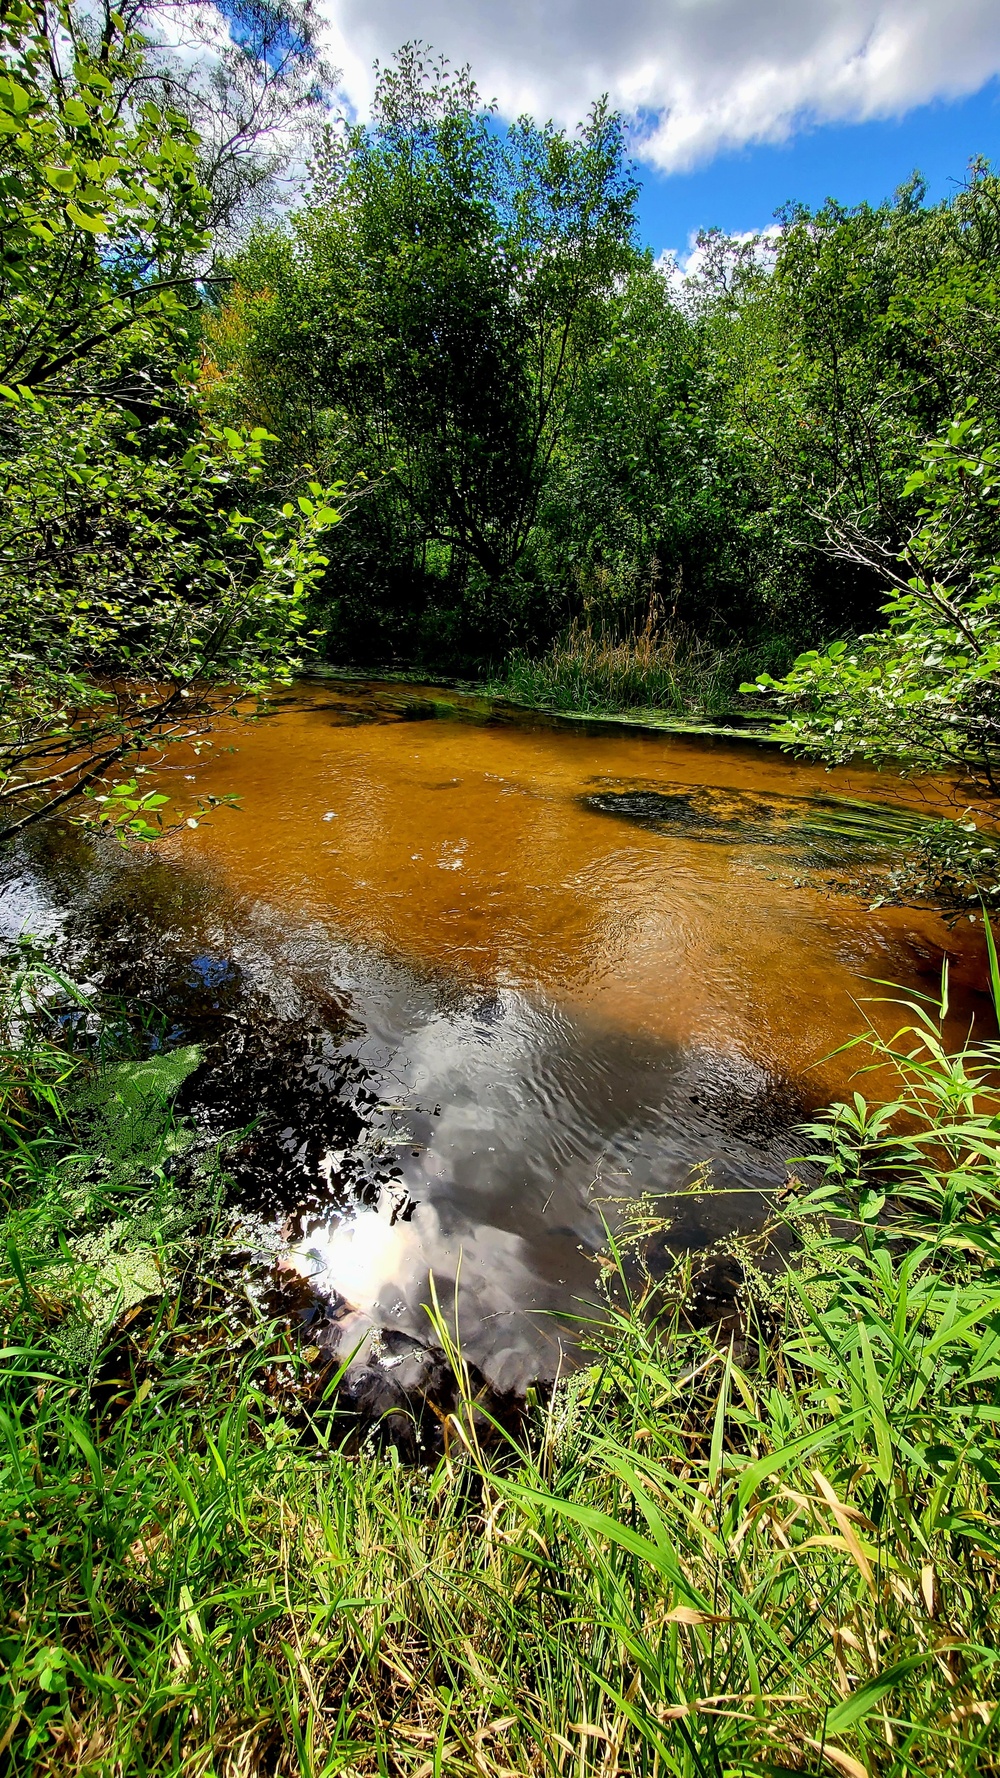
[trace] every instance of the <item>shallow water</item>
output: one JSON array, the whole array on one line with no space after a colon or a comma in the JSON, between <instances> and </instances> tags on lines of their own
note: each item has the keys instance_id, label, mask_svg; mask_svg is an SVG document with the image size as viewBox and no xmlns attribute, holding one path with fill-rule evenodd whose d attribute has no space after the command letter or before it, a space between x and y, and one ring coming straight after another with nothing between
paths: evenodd
<instances>
[{"instance_id":1,"label":"shallow water","mask_svg":"<svg viewBox=\"0 0 1000 1778\"><path fill-rule=\"evenodd\" d=\"M683 1191L699 1162L713 1166L696 1194L667 1199L677 1241L699 1243L760 1220L762 1192L782 1182L802 1111L844 1089L857 1059L831 1053L859 1028L874 977L933 994L945 952L952 959L952 1032L987 1017L978 931L966 923L952 931L931 911L867 907L894 843L847 845L825 834L828 799L841 796L932 812L942 799L869 772L826 772L754 743L698 739L533 717L430 689L340 683L304 686L271 717L220 736L211 754L175 756L161 776L174 798L236 792L242 804L162 842L153 860L79 854L42 874L29 856L6 890L8 925L48 897L137 906L211 984L234 969L291 1016L305 1004L346 1008L347 1028L332 1019L330 1044L361 1066L381 1105L365 1140L383 1189L356 1203L357 1155L303 1152L305 1219L285 1221L292 1260L324 1292L351 1305L344 1324L427 1333L428 1272L446 1304L459 1288L461 1331L469 1357L502 1387L553 1371L567 1337L560 1318L593 1296L592 1255L623 1197ZM833 886L862 877L864 896ZM885 1029L893 1009L868 1008Z\"/></svg>"}]
</instances>

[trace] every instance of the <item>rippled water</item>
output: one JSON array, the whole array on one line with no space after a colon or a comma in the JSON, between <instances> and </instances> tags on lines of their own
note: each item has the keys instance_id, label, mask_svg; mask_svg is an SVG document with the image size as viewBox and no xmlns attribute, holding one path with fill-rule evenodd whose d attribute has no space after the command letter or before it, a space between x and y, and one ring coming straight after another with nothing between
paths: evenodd
<instances>
[{"instance_id":1,"label":"rippled water","mask_svg":"<svg viewBox=\"0 0 1000 1778\"><path fill-rule=\"evenodd\" d=\"M24 857L4 890L7 925L42 920L44 901L85 909L108 934L122 909L174 947L198 992L214 994L232 977L257 989L277 1015L326 1020L330 1094L338 1090L338 1057L362 1072L375 1107L358 1152L301 1143L302 1216L283 1216L291 1258L322 1292L346 1303L345 1324L425 1333L429 1271L446 1303L459 1285L461 1330L469 1356L502 1386L553 1371L565 1333L560 1318L592 1295L592 1255L623 1197L682 1191L699 1162L712 1162L711 1185L668 1201L676 1240L698 1243L760 1217L760 1192L782 1181L801 1112L846 1087L853 1061L831 1053L859 1027L872 976L933 993L945 951L952 957L952 1029L986 1015L978 934L967 924L950 932L934 913L883 907L831 885L882 869L892 848L829 840L825 825L831 796L934 810L934 802L889 777L804 766L756 744L677 737L530 717L429 688L340 684L306 685L271 717L223 736L209 755L174 759L163 778L174 797L236 792L242 802L136 860L51 838ZM356 1184L365 1169L374 1185L361 1205ZM286 1141L297 1142L293 1105ZM884 1026L892 1010L869 1008Z\"/></svg>"}]
</instances>

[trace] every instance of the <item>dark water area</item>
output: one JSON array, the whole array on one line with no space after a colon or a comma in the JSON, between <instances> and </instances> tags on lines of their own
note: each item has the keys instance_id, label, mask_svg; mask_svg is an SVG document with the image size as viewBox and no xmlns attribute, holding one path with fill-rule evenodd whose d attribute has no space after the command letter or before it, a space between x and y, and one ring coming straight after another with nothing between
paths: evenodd
<instances>
[{"instance_id":1,"label":"dark water area","mask_svg":"<svg viewBox=\"0 0 1000 1778\"><path fill-rule=\"evenodd\" d=\"M874 978L933 995L945 955L951 964L951 1036L990 1026L980 930L966 920L950 928L934 910L869 906L913 816L950 812L947 786L919 787L867 771L823 771L763 746L545 719L433 688L340 682L302 685L263 720L229 726L201 756L177 750L158 775L178 807L234 792L241 801L139 853L55 827L24 843L0 890L3 929L58 929L95 980L164 1009L168 1040L198 1037L208 1060L186 1089L188 1111L215 1130L261 1120L233 1163L249 1235L327 1305L342 1344L373 1331L385 1364L403 1364L408 1339L426 1340L430 1273L443 1306L454 1306L466 1355L501 1390L554 1374L575 1342L569 1321L594 1299L594 1255L629 1201L654 1193L672 1221L670 1242L698 1247L761 1222L763 1196L785 1182L804 1113L848 1088L858 1057L834 1053L870 1016L886 1032L900 1023L899 1009L871 1004ZM877 836L850 815L859 800L887 810Z\"/></svg>"}]
</instances>

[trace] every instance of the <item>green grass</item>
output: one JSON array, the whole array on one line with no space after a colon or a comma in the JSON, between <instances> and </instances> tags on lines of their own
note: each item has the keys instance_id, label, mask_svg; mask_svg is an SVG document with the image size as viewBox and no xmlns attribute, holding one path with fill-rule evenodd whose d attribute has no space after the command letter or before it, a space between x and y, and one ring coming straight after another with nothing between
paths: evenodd
<instances>
[{"instance_id":1,"label":"green grass","mask_svg":"<svg viewBox=\"0 0 1000 1778\"><path fill-rule=\"evenodd\" d=\"M284 1324L268 1318L227 1259L226 1223L211 1202L185 1224L163 1209L194 1163L168 1107L131 1168L82 1161L94 1119L67 1111L67 1098L116 1062L72 1052L37 1002L46 984L23 970L8 1028L3 1094L8 1166L0 1475L0 1743L12 1773L363 1774L690 1778L748 1773L933 1774L998 1771L1000 1295L998 1046L943 1050L939 1008L912 1001L893 1042L868 1037L883 1105L858 1097L816 1124L828 1160L818 1184L789 1187L773 1215L800 1243L793 1269L768 1263L768 1242L746 1251L742 1325L724 1339L691 1325L691 1262L654 1284L641 1266L642 1237L608 1249L606 1321L593 1327L593 1362L531 1410L521 1439L503 1438L468 1397L446 1426L447 1454L434 1469L410 1469L354 1441L336 1409L335 1377L318 1375ZM153 1226L161 1284L105 1325L99 1350L73 1352L59 1336L86 1305L89 1274L73 1254L108 1222L130 1227L124 1203ZM431 1303L438 1338L462 1380L446 1317Z\"/></svg>"},{"instance_id":2,"label":"green grass","mask_svg":"<svg viewBox=\"0 0 1000 1778\"><path fill-rule=\"evenodd\" d=\"M488 693L531 706L575 713L610 714L629 711L662 712L678 717L729 715L739 705L738 690L741 683L791 652L779 640L767 648L735 647L721 650L686 631L661 635L648 629L620 641L575 625L539 659L520 651L510 657L501 675L487 686Z\"/></svg>"}]
</instances>

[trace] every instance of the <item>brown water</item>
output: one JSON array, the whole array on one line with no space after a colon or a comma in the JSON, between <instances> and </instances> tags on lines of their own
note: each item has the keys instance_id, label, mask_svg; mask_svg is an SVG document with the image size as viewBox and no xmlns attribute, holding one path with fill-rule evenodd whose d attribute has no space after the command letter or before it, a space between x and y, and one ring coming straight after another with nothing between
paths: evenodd
<instances>
[{"instance_id":1,"label":"brown water","mask_svg":"<svg viewBox=\"0 0 1000 1778\"><path fill-rule=\"evenodd\" d=\"M344 1191L345 1156L332 1150L315 1165L314 1210L294 1248L296 1265L374 1324L423 1333L430 1269L445 1300L459 1282L462 1331L470 1356L502 1385L553 1369L563 1337L557 1317L589 1294L592 1254L619 1198L680 1191L698 1161L713 1162L715 1192L669 1200L677 1241L701 1242L760 1217L760 1193L784 1180L786 1157L802 1148L791 1127L804 1109L844 1090L857 1059L831 1054L859 1027L872 976L933 993L945 951L952 960L952 1033L986 1017L979 935L967 922L951 932L934 912L867 907L871 897L832 891L831 881L882 867L886 852L842 858L808 827L832 795L932 809L934 800L888 776L802 765L758 744L670 736L495 711L452 693L347 684L306 686L273 716L223 737L211 755L175 760L166 776L172 795L237 792L243 804L162 843L157 872L167 858L198 918L198 946L208 969L232 962L276 997L333 994L351 1006L350 1045L384 1101L379 1151L393 1155L400 1178L375 1207L358 1208ZM868 1008L885 1029L892 1010Z\"/></svg>"}]
</instances>

